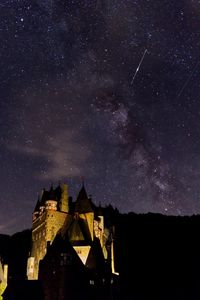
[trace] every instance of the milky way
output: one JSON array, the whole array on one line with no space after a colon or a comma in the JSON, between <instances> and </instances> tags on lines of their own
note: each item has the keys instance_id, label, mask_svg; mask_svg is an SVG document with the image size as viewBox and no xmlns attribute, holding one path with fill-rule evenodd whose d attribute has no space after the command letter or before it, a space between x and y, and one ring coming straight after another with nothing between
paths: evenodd
<instances>
[{"instance_id":1,"label":"milky way","mask_svg":"<svg viewBox=\"0 0 200 300\"><path fill-rule=\"evenodd\" d=\"M33 1L2 0L0 4L0 37L1 41L0 58L0 93L1 173L0 177L1 193L0 232L11 233L31 226L31 214L39 192L44 187L48 188L52 183L67 182L70 187L70 194L75 198L81 183L81 177L85 178L85 184L95 203L111 204L123 212L133 211L138 213L153 212L168 214L195 214L200 212L200 100L200 67L198 63L200 59L200 1L178 0L157 1L139 0L47 1ZM146 49L148 50L132 85L133 75Z\"/></svg>"}]
</instances>

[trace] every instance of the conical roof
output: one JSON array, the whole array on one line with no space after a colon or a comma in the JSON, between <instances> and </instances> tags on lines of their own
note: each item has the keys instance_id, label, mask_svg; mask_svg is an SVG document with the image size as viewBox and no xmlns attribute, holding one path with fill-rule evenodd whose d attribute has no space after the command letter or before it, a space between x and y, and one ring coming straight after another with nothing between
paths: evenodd
<instances>
[{"instance_id":1,"label":"conical roof","mask_svg":"<svg viewBox=\"0 0 200 300\"><path fill-rule=\"evenodd\" d=\"M55 191L53 187L53 185L52 185L48 194L48 199L46 200L57 200L57 196Z\"/></svg>"},{"instance_id":2,"label":"conical roof","mask_svg":"<svg viewBox=\"0 0 200 300\"><path fill-rule=\"evenodd\" d=\"M77 198L77 202L79 200L87 199L88 198L87 193L85 189L85 187L83 183L81 190L80 190Z\"/></svg>"},{"instance_id":3,"label":"conical roof","mask_svg":"<svg viewBox=\"0 0 200 300\"><path fill-rule=\"evenodd\" d=\"M48 191L47 191L44 189L43 189L40 203L40 206L45 206L45 203L48 199Z\"/></svg>"},{"instance_id":4,"label":"conical roof","mask_svg":"<svg viewBox=\"0 0 200 300\"><path fill-rule=\"evenodd\" d=\"M82 213L93 212L92 203L90 199L88 198L87 193L85 189L84 184L83 184L81 189L78 195L75 205L75 212Z\"/></svg>"},{"instance_id":5,"label":"conical roof","mask_svg":"<svg viewBox=\"0 0 200 300\"><path fill-rule=\"evenodd\" d=\"M34 212L38 212L40 207L40 199L39 196L35 207Z\"/></svg>"},{"instance_id":6,"label":"conical roof","mask_svg":"<svg viewBox=\"0 0 200 300\"><path fill-rule=\"evenodd\" d=\"M60 200L61 198L62 190L60 184L59 182L59 184L55 190L54 190L56 197L57 200Z\"/></svg>"}]
</instances>

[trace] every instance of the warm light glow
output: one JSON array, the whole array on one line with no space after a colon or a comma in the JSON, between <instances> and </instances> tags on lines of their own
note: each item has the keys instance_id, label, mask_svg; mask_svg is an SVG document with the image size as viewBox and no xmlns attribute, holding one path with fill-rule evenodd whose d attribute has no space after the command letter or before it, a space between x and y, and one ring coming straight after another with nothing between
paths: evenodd
<instances>
[{"instance_id":1,"label":"warm light glow","mask_svg":"<svg viewBox=\"0 0 200 300\"><path fill-rule=\"evenodd\" d=\"M8 265L4 265L3 267L0 261L0 300L4 299L2 297L2 295L7 286L8 270Z\"/></svg>"},{"instance_id":2,"label":"warm light glow","mask_svg":"<svg viewBox=\"0 0 200 300\"><path fill-rule=\"evenodd\" d=\"M34 257L30 257L28 258L27 269L27 276L29 280L35 279L34 278Z\"/></svg>"},{"instance_id":3,"label":"warm light glow","mask_svg":"<svg viewBox=\"0 0 200 300\"><path fill-rule=\"evenodd\" d=\"M79 257L85 266L88 257L91 246L75 246L72 248L74 248Z\"/></svg>"}]
</instances>

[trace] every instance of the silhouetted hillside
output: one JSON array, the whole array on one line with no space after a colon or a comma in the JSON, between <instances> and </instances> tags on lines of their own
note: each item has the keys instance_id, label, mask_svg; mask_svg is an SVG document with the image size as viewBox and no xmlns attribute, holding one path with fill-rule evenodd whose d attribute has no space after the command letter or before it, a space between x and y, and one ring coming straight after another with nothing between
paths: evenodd
<instances>
[{"instance_id":1,"label":"silhouetted hillside","mask_svg":"<svg viewBox=\"0 0 200 300\"><path fill-rule=\"evenodd\" d=\"M115 239L115 243L116 263L117 269L120 273L120 283L121 295L120 299L127 300L145 300L151 297L155 300L192 299L199 299L200 295L200 216L184 217L172 217L154 214L138 215L133 213L125 214L121 214L113 210L112 213L112 222L116 224ZM26 265L28 254L30 248L31 232L28 230L16 234L11 237L0 235L0 253L4 259L9 261L9 276L12 278L24 278L26 273ZM106 223L109 219L108 213Z\"/></svg>"},{"instance_id":2,"label":"silhouetted hillside","mask_svg":"<svg viewBox=\"0 0 200 300\"><path fill-rule=\"evenodd\" d=\"M200 220L200 216L186 217L172 217L153 214L141 215L131 213L127 215L120 215L117 224L118 258L121 286L122 299L149 299L151 296L154 299L196 299L200 296L200 248L199 242Z\"/></svg>"},{"instance_id":3,"label":"silhouetted hillside","mask_svg":"<svg viewBox=\"0 0 200 300\"><path fill-rule=\"evenodd\" d=\"M9 258L9 254L8 256L10 245L10 236L8 235L0 234L0 257L2 261L2 262L7 263Z\"/></svg>"},{"instance_id":4,"label":"silhouetted hillside","mask_svg":"<svg viewBox=\"0 0 200 300\"><path fill-rule=\"evenodd\" d=\"M23 231L15 234L11 236L5 235L0 235L0 255L4 263L8 263L9 265L9 279L21 279L25 278L26 274L26 267L28 255L30 250L31 242L31 231L29 230L25 230Z\"/></svg>"}]
</instances>

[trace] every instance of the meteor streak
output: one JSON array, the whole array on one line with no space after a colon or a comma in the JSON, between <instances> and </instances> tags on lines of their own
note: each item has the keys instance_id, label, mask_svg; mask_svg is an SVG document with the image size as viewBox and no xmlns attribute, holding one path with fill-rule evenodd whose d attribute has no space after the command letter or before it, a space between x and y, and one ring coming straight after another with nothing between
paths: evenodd
<instances>
[{"instance_id":1,"label":"meteor streak","mask_svg":"<svg viewBox=\"0 0 200 300\"><path fill-rule=\"evenodd\" d=\"M147 52L147 49L145 49L145 50L142 57L136 70L134 74L132 79L131 84L132 85L140 68L141 65Z\"/></svg>"},{"instance_id":2,"label":"meteor streak","mask_svg":"<svg viewBox=\"0 0 200 300\"><path fill-rule=\"evenodd\" d=\"M179 92L178 96L177 97L179 98L185 88L188 84L195 71L200 63L200 61L198 61L194 67L191 73L188 77L184 84Z\"/></svg>"}]
</instances>

